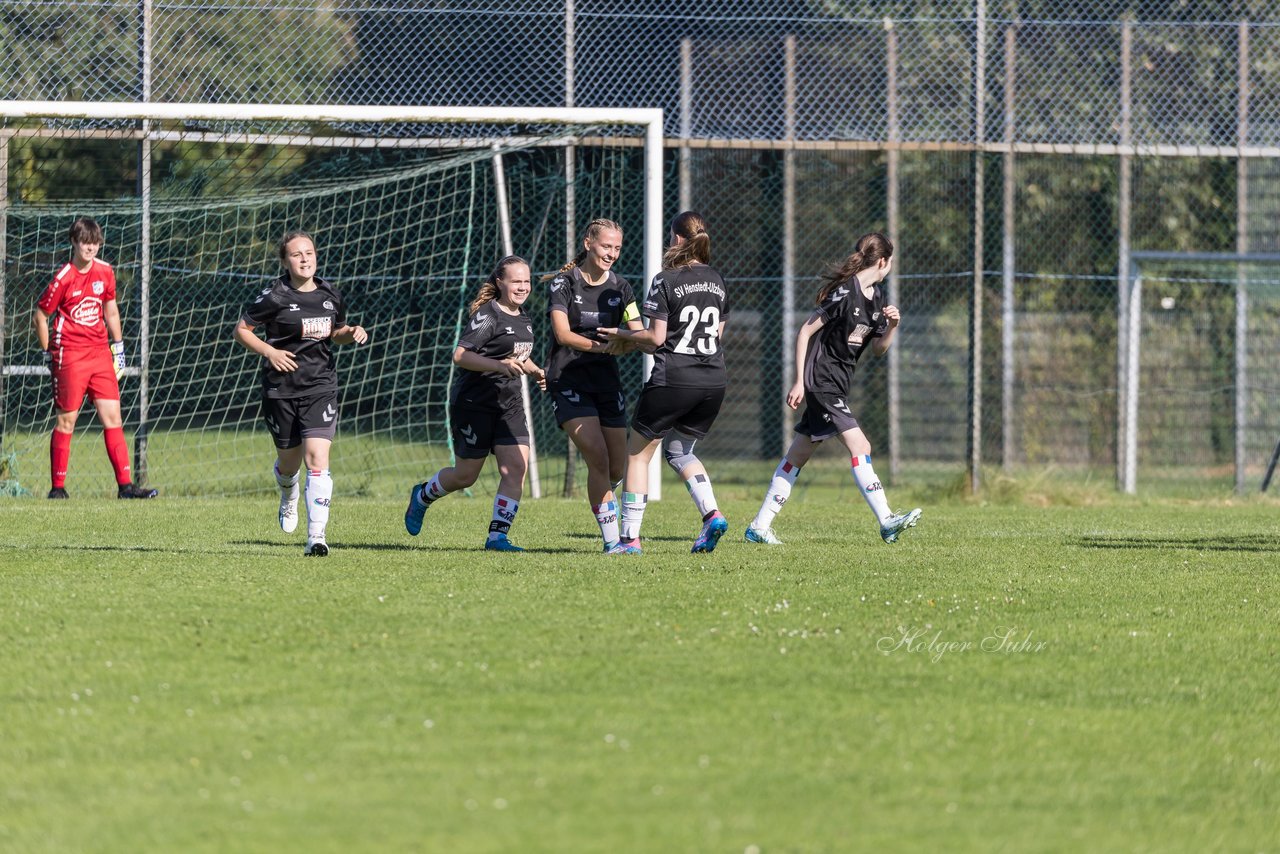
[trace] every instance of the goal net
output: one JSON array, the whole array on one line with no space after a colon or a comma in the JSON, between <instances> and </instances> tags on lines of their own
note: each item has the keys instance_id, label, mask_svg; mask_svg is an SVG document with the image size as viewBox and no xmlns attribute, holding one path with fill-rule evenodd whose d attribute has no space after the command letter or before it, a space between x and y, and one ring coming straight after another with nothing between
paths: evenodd
<instances>
[{"instance_id":1,"label":"goal net","mask_svg":"<svg viewBox=\"0 0 1280 854\"><path fill-rule=\"evenodd\" d=\"M297 228L315 235L320 275L335 283L348 303L349 319L370 331L370 344L337 349L342 420L332 459L342 492L388 496L449 460L448 397L455 370L451 358L469 303L496 261L510 250L529 259L535 278L564 264L586 223L599 215L619 220L627 237L618 270L639 288L658 266L661 249L661 114L657 111L518 110L180 105L29 104L0 101L0 431L0 490L14 495L47 489L51 393L30 320L35 301L70 251L66 232L75 216L93 216L105 229L102 257L115 267L130 368L121 383L125 428L134 448L136 476L170 495L232 495L271 489L272 444L260 420L259 359L233 342L232 331L245 306L281 271L275 250L282 233ZM68 488L74 494L108 494L114 482L88 403L76 429ZM531 408L543 492L560 492L565 470L565 444L535 386ZM537 286L526 307L535 324L536 356L543 359L549 334L544 293ZM629 383L640 384L639 359L625 368Z\"/></svg>"}]
</instances>

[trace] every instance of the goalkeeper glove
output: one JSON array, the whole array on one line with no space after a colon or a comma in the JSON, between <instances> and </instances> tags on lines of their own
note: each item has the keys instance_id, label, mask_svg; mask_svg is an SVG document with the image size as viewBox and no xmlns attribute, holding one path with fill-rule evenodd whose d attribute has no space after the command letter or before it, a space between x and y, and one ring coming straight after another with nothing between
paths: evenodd
<instances>
[{"instance_id":1,"label":"goalkeeper glove","mask_svg":"<svg viewBox=\"0 0 1280 854\"><path fill-rule=\"evenodd\" d=\"M52 353L47 349L41 351L42 362L44 367L51 372L52 366Z\"/></svg>"},{"instance_id":2,"label":"goalkeeper glove","mask_svg":"<svg viewBox=\"0 0 1280 854\"><path fill-rule=\"evenodd\" d=\"M116 341L110 343L110 348L113 358L115 374L118 381L122 376L126 367L126 361L123 341Z\"/></svg>"}]
</instances>

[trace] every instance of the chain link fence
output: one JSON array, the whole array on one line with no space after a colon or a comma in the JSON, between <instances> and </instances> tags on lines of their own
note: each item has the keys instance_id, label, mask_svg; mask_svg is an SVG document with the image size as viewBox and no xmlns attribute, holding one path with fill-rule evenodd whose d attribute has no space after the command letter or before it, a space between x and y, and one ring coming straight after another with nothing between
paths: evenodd
<instances>
[{"instance_id":1,"label":"chain link fence","mask_svg":"<svg viewBox=\"0 0 1280 854\"><path fill-rule=\"evenodd\" d=\"M736 309L725 340L733 383L723 416L704 447L730 477L757 483L787 440L790 415L782 407L791 331L802 322L824 265L842 258L865 230L888 230L900 251L892 292L905 317L892 357L859 366L858 415L897 480L926 473L978 483L982 469L1058 468L1109 482L1136 460L1139 482L1184 478L1219 484L1255 484L1280 432L1280 406L1268 371L1280 324L1276 265L1172 260L1142 267L1135 445L1126 447L1131 331L1125 312L1138 250L1261 254L1280 250L1280 2L1223 3L937 2L629 2L578 0L433 4L234 0L0 0L0 98L12 100L661 107L665 113L667 214L690 205L707 215ZM7 223L26 206L137 195L137 169L94 167L97 148L137 144L70 134L88 123L46 122L45 134L71 136L65 146L24 145L14 123L0 124ZM579 216L633 217L638 194L620 188L593 196ZM11 288L4 297L8 362L31 306ZM29 256L5 251L4 278L30 277ZM544 210L513 198L513 217L536 219ZM622 266L642 281L638 249ZM175 155L181 160L219 157L211 149ZM47 254L61 251L60 238L49 235ZM822 476L844 483L843 465Z\"/></svg>"}]
</instances>

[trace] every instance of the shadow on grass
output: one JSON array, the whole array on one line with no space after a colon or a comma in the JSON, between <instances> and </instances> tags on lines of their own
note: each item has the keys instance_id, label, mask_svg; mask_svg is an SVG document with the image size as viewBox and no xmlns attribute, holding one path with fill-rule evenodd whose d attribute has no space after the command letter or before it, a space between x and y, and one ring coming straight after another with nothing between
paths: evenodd
<instances>
[{"instance_id":1,"label":"shadow on grass","mask_svg":"<svg viewBox=\"0 0 1280 854\"><path fill-rule=\"evenodd\" d=\"M486 552L481 546L460 548L456 547L433 545L425 543L384 543L332 541L334 550L349 551L391 552L473 555L478 552ZM242 546L275 547L279 549L295 550L301 548L301 541L293 541L287 542L245 539L229 541L230 545ZM525 553L538 554L581 554L580 550L565 548L534 548L525 548Z\"/></svg>"},{"instance_id":2,"label":"shadow on grass","mask_svg":"<svg viewBox=\"0 0 1280 854\"><path fill-rule=\"evenodd\" d=\"M1089 548L1120 550L1131 549L1162 550L1174 549L1181 550L1267 553L1280 551L1280 536L1255 534L1238 536L1198 536L1180 537L1158 536L1145 537L1137 536L1085 536L1068 539L1068 544Z\"/></svg>"},{"instance_id":3,"label":"shadow on grass","mask_svg":"<svg viewBox=\"0 0 1280 854\"><path fill-rule=\"evenodd\" d=\"M641 538L643 542L692 542L693 537L659 536L648 536L642 534ZM575 533L567 533L562 535L569 539L588 540L593 540L599 543L601 538L599 534Z\"/></svg>"}]
</instances>

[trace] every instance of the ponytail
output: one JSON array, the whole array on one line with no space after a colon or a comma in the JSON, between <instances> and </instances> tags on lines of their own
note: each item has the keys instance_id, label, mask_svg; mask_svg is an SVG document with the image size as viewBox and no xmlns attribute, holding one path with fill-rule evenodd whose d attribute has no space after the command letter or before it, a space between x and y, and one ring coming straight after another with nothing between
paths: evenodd
<instances>
[{"instance_id":1,"label":"ponytail","mask_svg":"<svg viewBox=\"0 0 1280 854\"><path fill-rule=\"evenodd\" d=\"M893 243L881 233L868 233L858 239L854 251L842 264L833 266L820 276L822 285L816 298L816 304L821 305L835 288L848 282L860 272L876 265L882 260L892 258L894 251Z\"/></svg>"},{"instance_id":2,"label":"ponytail","mask_svg":"<svg viewBox=\"0 0 1280 854\"><path fill-rule=\"evenodd\" d=\"M672 234L682 238L682 242L674 243L665 251L662 263L663 269L669 270L697 263L708 264L710 260L710 238L704 221L701 215L693 211L684 211L676 216L669 227Z\"/></svg>"}]
</instances>

